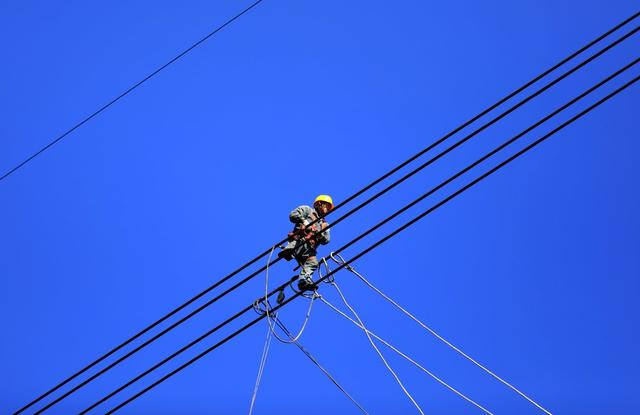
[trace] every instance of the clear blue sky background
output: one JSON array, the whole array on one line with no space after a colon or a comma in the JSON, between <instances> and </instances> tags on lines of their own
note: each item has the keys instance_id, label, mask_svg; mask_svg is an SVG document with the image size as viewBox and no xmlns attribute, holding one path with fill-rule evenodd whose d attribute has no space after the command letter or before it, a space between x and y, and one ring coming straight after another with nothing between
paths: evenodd
<instances>
[{"instance_id":1,"label":"clear blue sky background","mask_svg":"<svg viewBox=\"0 0 640 415\"><path fill-rule=\"evenodd\" d=\"M339 201L636 11L638 4L630 0L597 1L323 2L265 0L259 7L0 184L0 267L3 295L0 304L0 413L13 411L283 237L289 227L288 210L326 192ZM451 341L558 414L639 414L640 220L638 113L640 94L636 85L355 264L357 269ZM248 2L2 2L0 15L3 63L0 67L0 171L14 165L243 8ZM266 330L259 324L122 410L128 414L246 413ZM637 35L539 98L333 230L333 242L321 252L335 248L573 96L636 57L640 44ZM349 274L342 271L336 278L370 327L447 381L498 414L533 414L541 412L398 314ZM415 414L361 332L319 303L301 341L372 414ZM295 347L273 343L255 413L359 413ZM136 357L49 411L53 414L73 414L255 299L265 287L262 275ZM480 412L390 352L387 357L428 414L472 414ZM101 413L254 317L251 313L94 412ZM347 252L348 258L473 177L468 176ZM306 304L299 300L280 315L293 331L300 325ZM292 264L277 264L270 275L276 285L293 275ZM529 142L572 113L574 109L527 137ZM327 298L338 301L329 287L322 287ZM640 73L637 67L614 84Z\"/></svg>"}]
</instances>

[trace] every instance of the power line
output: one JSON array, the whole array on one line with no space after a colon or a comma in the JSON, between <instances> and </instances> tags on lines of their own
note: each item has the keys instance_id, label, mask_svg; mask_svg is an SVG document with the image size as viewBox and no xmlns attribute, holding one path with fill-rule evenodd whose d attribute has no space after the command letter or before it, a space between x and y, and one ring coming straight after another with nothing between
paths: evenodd
<instances>
[{"instance_id":1,"label":"power line","mask_svg":"<svg viewBox=\"0 0 640 415\"><path fill-rule=\"evenodd\" d=\"M539 139L535 141L458 190L433 206L362 251L318 280L317 283L324 281L346 266L344 264L353 262L365 255L380 245L417 222L426 216L508 164L532 149L556 133L585 115L627 88L639 80L640 75L633 79L579 113L552 130ZM213 350L265 317L261 316L243 327L198 355L125 401L107 413L111 414L143 394ZM278 306L274 307L271 311L276 311L303 293L298 292ZM134 382L169 360L166 359L141 375L136 377ZM228 319L222 324L227 324L252 307L250 306ZM270 292L269 296L286 287L288 282ZM221 327L219 324L217 327L209 331L205 336L201 336L198 341L202 339ZM180 352L185 350L189 347L183 347ZM179 354L175 352L171 358ZM133 383L129 381L125 387ZM125 388L121 387L118 391Z\"/></svg>"},{"instance_id":2,"label":"power line","mask_svg":"<svg viewBox=\"0 0 640 415\"><path fill-rule=\"evenodd\" d=\"M595 85L530 126L523 131L440 184L366 231L337 250L336 253L340 253L355 243L390 221L455 179L498 152L573 104L634 65L639 61L635 60ZM253 276L252 274L201 306L129 352L110 364L48 404L40 410L38 414L51 407L121 362L204 309L233 290ZM118 389L94 404L88 410L103 402L142 377L142 374L130 383ZM584 61L581 65L597 56L597 54ZM575 68L561 76L565 76L575 70ZM264 268L268 269L269 263Z\"/></svg>"},{"instance_id":3,"label":"power line","mask_svg":"<svg viewBox=\"0 0 640 415\"><path fill-rule=\"evenodd\" d=\"M154 71L103 106L46 145L0 177L0 182L16 171L53 146L77 129L98 115L136 89L144 83L159 73L197 47L259 4L263 0L258 0L202 38L169 61ZM17 412L18 413L27 408L28 406Z\"/></svg>"},{"instance_id":4,"label":"power line","mask_svg":"<svg viewBox=\"0 0 640 415\"><path fill-rule=\"evenodd\" d=\"M562 60L536 77L464 123L424 149L335 206L331 213L345 205L371 188L475 121L533 84L567 62L638 17L640 12L638 12ZM271 247L248 262L165 315L58 384L13 414L16 415L33 405L140 337L250 266L269 253ZM505 112L469 135L462 141L445 150L445 154L461 144L503 117L564 78L633 34L640 29L638 27L605 48L549 84ZM187 316L144 343L92 377L91 380L98 376L169 331L232 291L280 260L279 257L268 265L261 268L242 280L220 295L209 301ZM444 155L442 153L429 161L348 212L328 226L332 227L410 177ZM52 403L52 405L89 382L85 382ZM287 239L283 239L275 245L283 244ZM250 7L256 6L257 2ZM245 9L244 13L250 9Z\"/></svg>"},{"instance_id":5,"label":"power line","mask_svg":"<svg viewBox=\"0 0 640 415\"><path fill-rule=\"evenodd\" d=\"M640 75L624 85L581 112L506 160L443 200L393 232L384 237L349 260L347 262L353 262L365 255L389 239L401 232L462 193L525 153L544 141L559 131L577 120L589 112L640 80ZM240 333L253 325L265 316L260 316L240 329L225 338L179 367L109 411L106 415L111 414L150 390L167 379L190 365ZM301 293L297 293L278 306L274 307L273 311L276 311L284 306L294 299L301 295ZM322 282L341 269L345 266L341 265L321 278L318 282ZM286 287L285 283L282 288Z\"/></svg>"},{"instance_id":6,"label":"power line","mask_svg":"<svg viewBox=\"0 0 640 415\"><path fill-rule=\"evenodd\" d=\"M434 193L453 181L506 147L519 139L523 136L584 97L638 63L638 58L631 62L590 88L541 119L491 151L467 166L433 188L400 209L346 244L334 252L339 253L343 251L360 240L395 218L421 201Z\"/></svg>"},{"instance_id":7,"label":"power line","mask_svg":"<svg viewBox=\"0 0 640 415\"><path fill-rule=\"evenodd\" d=\"M585 97L638 63L640 59L636 59L631 62L561 106L489 152L471 164L461 170L389 216L350 241L334 252L338 254L406 211L454 180L516 141L531 131ZM188 319L231 290L236 286L230 288L158 334L89 378L43 408L38 414L71 394L139 350L163 335L170 330ZM81 415L94 408L162 365L170 359L165 359L160 363L107 395L83 411ZM198 339L196 343L202 340L217 330L217 327ZM172 355L171 359L190 347L194 342L190 346L183 348L176 354ZM269 263L265 267L268 272ZM244 283L240 281L236 285Z\"/></svg>"},{"instance_id":8,"label":"power line","mask_svg":"<svg viewBox=\"0 0 640 415\"><path fill-rule=\"evenodd\" d=\"M561 81L597 58L633 35L640 30L640 25L635 28L592 55L539 89L501 113L446 149L442 151L402 177L386 187L363 202L326 227L326 230L336 225L349 216L408 179L469 140L478 134L494 124Z\"/></svg>"}]
</instances>

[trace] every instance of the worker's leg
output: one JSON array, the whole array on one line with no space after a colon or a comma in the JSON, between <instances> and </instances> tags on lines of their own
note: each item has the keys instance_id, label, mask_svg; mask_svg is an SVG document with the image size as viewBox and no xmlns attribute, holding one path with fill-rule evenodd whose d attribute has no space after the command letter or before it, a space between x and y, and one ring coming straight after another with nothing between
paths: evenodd
<instances>
[{"instance_id":1,"label":"worker's leg","mask_svg":"<svg viewBox=\"0 0 640 415\"><path fill-rule=\"evenodd\" d=\"M293 258L296 246L297 240L292 240L287 243L287 244L278 254L278 256L288 261L292 259Z\"/></svg>"},{"instance_id":2,"label":"worker's leg","mask_svg":"<svg viewBox=\"0 0 640 415\"><path fill-rule=\"evenodd\" d=\"M313 256L306 258L302 265L302 269L299 275L298 280L298 285L299 289L303 290L310 289L312 285L313 281L313 273L317 270L318 266L318 262L316 256Z\"/></svg>"}]
</instances>

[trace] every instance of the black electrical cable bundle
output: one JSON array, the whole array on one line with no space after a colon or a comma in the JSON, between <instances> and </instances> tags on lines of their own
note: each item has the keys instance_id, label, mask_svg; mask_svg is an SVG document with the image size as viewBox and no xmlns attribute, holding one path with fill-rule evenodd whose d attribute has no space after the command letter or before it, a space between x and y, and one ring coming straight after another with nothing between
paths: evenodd
<instances>
[{"instance_id":1,"label":"black electrical cable bundle","mask_svg":"<svg viewBox=\"0 0 640 415\"><path fill-rule=\"evenodd\" d=\"M335 207L332 212L337 210L404 167L447 139L522 91L603 39L638 17L640 12L638 12L558 63L461 125L385 174L349 197ZM640 28L639 26L627 33L518 103L450 147L357 206L333 222L330 226L334 226L343 220L426 167L441 157L466 141L571 74L637 32ZM17 415L118 351L174 315L268 254L272 250L269 249L226 276L114 348L57 385L13 414ZM278 262L279 258L262 267L209 301L146 341L70 390L45 406L36 413L40 413L52 406L130 356L168 332L251 279L272 265ZM284 243L285 239L276 244Z\"/></svg>"},{"instance_id":2,"label":"black electrical cable bundle","mask_svg":"<svg viewBox=\"0 0 640 415\"><path fill-rule=\"evenodd\" d=\"M383 243L414 224L426 216L494 173L511 162L529 151L552 136L556 133L585 115L638 81L640 76L637 76L606 96L552 130L472 181L423 212L411 220L376 242L333 270L329 272L317 281L316 284L325 281L334 274L371 251ZM250 322L165 375L108 411L106 415L112 414L187 367L266 317L266 312ZM272 308L271 312L276 312L302 294L298 292L280 304ZM271 292L270 296L287 286L287 282ZM626 69L636 64L638 59L631 64L627 65Z\"/></svg>"},{"instance_id":3,"label":"black electrical cable bundle","mask_svg":"<svg viewBox=\"0 0 640 415\"><path fill-rule=\"evenodd\" d=\"M445 186L508 146L515 142L531 131L593 92L640 62L640 58L636 58L631 62L583 92L489 152L474 162L419 197L338 249L334 253L340 253L361 239ZM347 263L355 261L381 244L409 227L427 215L506 165L525 153L611 98L637 81L640 77L638 76L563 123L551 131L474 180L402 226L351 258ZM245 313L253 308L253 303L227 319L182 348L121 386L83 410L80 415L88 412L147 375ZM261 316L230 336L210 348L138 394L118 406L108 413L112 413L140 395L192 363L263 318ZM323 281L345 266L344 264L322 277L319 281ZM286 287L288 282L270 291L269 297ZM300 295L296 294L282 304L283 305ZM278 306L273 309L274 312L282 306Z\"/></svg>"}]
</instances>

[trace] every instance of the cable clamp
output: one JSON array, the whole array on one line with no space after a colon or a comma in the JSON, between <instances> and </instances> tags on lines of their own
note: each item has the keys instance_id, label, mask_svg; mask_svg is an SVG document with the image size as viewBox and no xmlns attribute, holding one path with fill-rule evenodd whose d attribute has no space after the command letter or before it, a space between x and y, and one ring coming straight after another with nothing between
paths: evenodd
<instances>
[{"instance_id":1,"label":"cable clamp","mask_svg":"<svg viewBox=\"0 0 640 415\"><path fill-rule=\"evenodd\" d=\"M331 259L339 265L343 266L347 269L352 272L355 272L355 269L339 254L335 252L331 252L330 255ZM338 259L335 258L337 257Z\"/></svg>"},{"instance_id":2,"label":"cable clamp","mask_svg":"<svg viewBox=\"0 0 640 415\"><path fill-rule=\"evenodd\" d=\"M260 297L254 301L252 305L255 312L260 315L266 315L267 313L267 307L271 308L270 307L269 305L265 303L265 299L264 297ZM265 305L265 307L264 308L261 306Z\"/></svg>"}]
</instances>

